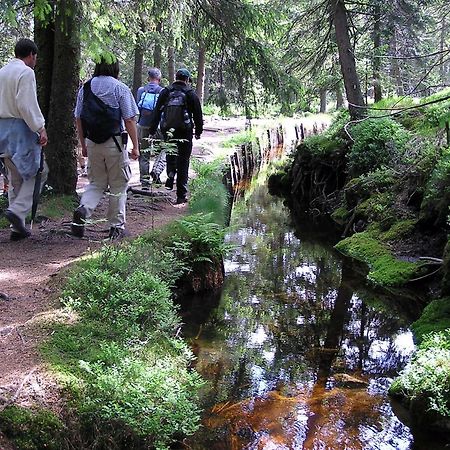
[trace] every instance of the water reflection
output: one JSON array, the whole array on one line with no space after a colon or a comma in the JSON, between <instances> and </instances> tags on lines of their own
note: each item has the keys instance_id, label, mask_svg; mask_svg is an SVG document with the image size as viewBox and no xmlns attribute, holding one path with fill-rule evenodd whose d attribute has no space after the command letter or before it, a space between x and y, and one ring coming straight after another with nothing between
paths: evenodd
<instances>
[{"instance_id":1,"label":"water reflection","mask_svg":"<svg viewBox=\"0 0 450 450\"><path fill-rule=\"evenodd\" d=\"M298 238L288 222L288 212L280 201L267 195L263 186L253 190L252 195L235 205L232 220L233 230L227 240L237 245L225 263L227 275L220 301L209 312L204 299L198 302L201 318L193 304L188 309L190 317L186 319L185 334L191 341L198 357L196 367L208 382L203 394L205 412L202 429L186 443L188 449L410 449L414 439L408 428L393 414L386 392L391 379L405 363L414 348L407 321L392 308L377 300L365 301L372 296L360 286L355 289L354 275L333 251L317 241Z\"/></svg>"}]
</instances>

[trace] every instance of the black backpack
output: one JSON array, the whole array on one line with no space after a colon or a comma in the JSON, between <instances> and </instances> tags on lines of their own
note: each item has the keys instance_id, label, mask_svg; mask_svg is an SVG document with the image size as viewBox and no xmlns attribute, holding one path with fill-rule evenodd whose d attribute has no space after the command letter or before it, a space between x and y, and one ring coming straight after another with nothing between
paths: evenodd
<instances>
[{"instance_id":1,"label":"black backpack","mask_svg":"<svg viewBox=\"0 0 450 450\"><path fill-rule=\"evenodd\" d=\"M114 108L106 104L91 92L91 79L84 84L83 91L83 103L80 117L84 136L89 139L98 144L106 142L109 138L120 135L121 131L121 113L119 108Z\"/></svg>"},{"instance_id":2,"label":"black backpack","mask_svg":"<svg viewBox=\"0 0 450 450\"><path fill-rule=\"evenodd\" d=\"M186 96L187 91L175 89L169 89L169 93L167 101L162 107L162 111L160 125L161 131L165 133L171 130L180 132L185 132L192 129L192 122L189 113L187 109Z\"/></svg>"}]
</instances>

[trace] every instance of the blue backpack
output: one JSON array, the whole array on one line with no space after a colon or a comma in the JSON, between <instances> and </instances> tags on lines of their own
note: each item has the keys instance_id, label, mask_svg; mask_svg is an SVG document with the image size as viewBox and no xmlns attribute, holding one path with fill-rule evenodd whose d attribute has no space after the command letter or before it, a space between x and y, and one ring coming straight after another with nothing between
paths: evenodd
<instances>
[{"instance_id":1,"label":"blue backpack","mask_svg":"<svg viewBox=\"0 0 450 450\"><path fill-rule=\"evenodd\" d=\"M154 93L147 91L149 90L144 90L142 93L140 98L138 102L138 106L140 115L139 123L145 123L146 125L150 123L152 119L159 95L159 93Z\"/></svg>"}]
</instances>

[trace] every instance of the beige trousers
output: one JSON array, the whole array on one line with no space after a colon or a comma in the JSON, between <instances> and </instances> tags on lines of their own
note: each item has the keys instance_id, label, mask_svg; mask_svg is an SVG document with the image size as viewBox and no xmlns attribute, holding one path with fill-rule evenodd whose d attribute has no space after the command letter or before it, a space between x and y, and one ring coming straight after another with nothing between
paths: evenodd
<instances>
[{"instance_id":1,"label":"beige trousers","mask_svg":"<svg viewBox=\"0 0 450 450\"><path fill-rule=\"evenodd\" d=\"M124 228L126 220L126 205L128 181L131 179L131 169L127 151L120 151L111 137L109 140L101 144L96 144L88 139L86 141L88 152L88 157L87 170L89 183L82 195L80 206L84 206L86 210L86 218L90 217L108 188L109 204L107 215L110 227ZM120 135L117 139L120 146Z\"/></svg>"}]
</instances>

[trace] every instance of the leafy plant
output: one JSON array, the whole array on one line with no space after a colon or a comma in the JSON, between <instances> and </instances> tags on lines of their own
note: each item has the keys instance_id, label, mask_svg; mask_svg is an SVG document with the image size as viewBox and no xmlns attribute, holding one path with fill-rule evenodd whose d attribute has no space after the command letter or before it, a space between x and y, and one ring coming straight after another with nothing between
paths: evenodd
<instances>
[{"instance_id":1,"label":"leafy plant","mask_svg":"<svg viewBox=\"0 0 450 450\"><path fill-rule=\"evenodd\" d=\"M394 392L402 392L408 399L413 400L417 398L422 398L426 399L429 409L445 417L450 417L450 329L436 333L432 333L425 335L419 349L405 369L400 373L399 377L391 389Z\"/></svg>"},{"instance_id":2,"label":"leafy plant","mask_svg":"<svg viewBox=\"0 0 450 450\"><path fill-rule=\"evenodd\" d=\"M401 157L405 150L407 142L410 138L410 133L399 124L388 118L382 118L378 119L368 119L354 126L351 131L354 142L348 155L348 163L349 171L353 177L373 171L384 165L390 165Z\"/></svg>"},{"instance_id":3,"label":"leafy plant","mask_svg":"<svg viewBox=\"0 0 450 450\"><path fill-rule=\"evenodd\" d=\"M209 163L193 162L193 167L197 175L190 184L191 195L189 205L190 212L194 214L204 212L211 213L211 221L223 226L227 222L227 218L229 201L229 195L224 185L222 180L225 169L225 164L224 160L219 159Z\"/></svg>"}]
</instances>

